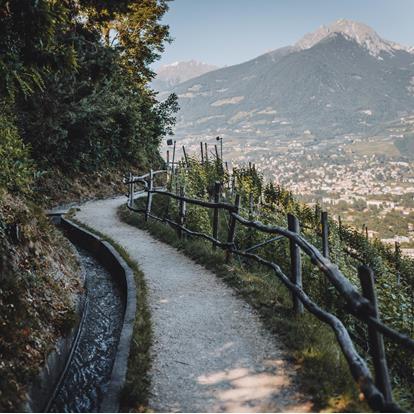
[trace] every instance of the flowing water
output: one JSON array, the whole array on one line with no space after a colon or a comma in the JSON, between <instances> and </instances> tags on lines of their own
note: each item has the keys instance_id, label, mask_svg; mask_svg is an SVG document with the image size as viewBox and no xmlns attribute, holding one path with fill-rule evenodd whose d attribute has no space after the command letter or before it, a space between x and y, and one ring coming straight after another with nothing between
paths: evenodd
<instances>
[{"instance_id":1,"label":"flowing water","mask_svg":"<svg viewBox=\"0 0 414 414\"><path fill-rule=\"evenodd\" d=\"M120 290L108 271L94 258L84 250L79 249L81 259L86 271L87 305L84 320L78 342L68 369L50 409L51 412L99 412L100 404L106 391L110 377L122 326L123 310Z\"/></svg>"}]
</instances>

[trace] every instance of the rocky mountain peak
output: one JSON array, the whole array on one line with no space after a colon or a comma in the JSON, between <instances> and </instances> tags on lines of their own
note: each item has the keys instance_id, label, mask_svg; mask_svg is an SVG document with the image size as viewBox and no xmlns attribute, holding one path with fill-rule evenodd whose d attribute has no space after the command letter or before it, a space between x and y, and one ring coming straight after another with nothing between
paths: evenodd
<instances>
[{"instance_id":1,"label":"rocky mountain peak","mask_svg":"<svg viewBox=\"0 0 414 414\"><path fill-rule=\"evenodd\" d=\"M386 40L380 37L372 28L365 24L347 19L340 19L328 25L323 25L314 32L307 34L295 44L295 47L300 50L309 49L324 39L338 33L355 41L361 46L367 49L372 56L379 57L381 53L385 52L391 54L403 50L412 53L413 49L403 46L391 41Z\"/></svg>"}]
</instances>

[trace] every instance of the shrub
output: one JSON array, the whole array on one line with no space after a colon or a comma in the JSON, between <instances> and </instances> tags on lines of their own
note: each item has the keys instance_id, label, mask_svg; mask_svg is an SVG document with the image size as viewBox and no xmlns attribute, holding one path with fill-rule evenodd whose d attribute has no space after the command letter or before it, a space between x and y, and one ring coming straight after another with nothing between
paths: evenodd
<instances>
[{"instance_id":1,"label":"shrub","mask_svg":"<svg viewBox=\"0 0 414 414\"><path fill-rule=\"evenodd\" d=\"M19 191L26 192L28 189L33 177L33 170L31 161L29 155L28 149L22 142L12 118L3 112L0 115L0 189L7 189L8 191L15 192Z\"/></svg>"}]
</instances>

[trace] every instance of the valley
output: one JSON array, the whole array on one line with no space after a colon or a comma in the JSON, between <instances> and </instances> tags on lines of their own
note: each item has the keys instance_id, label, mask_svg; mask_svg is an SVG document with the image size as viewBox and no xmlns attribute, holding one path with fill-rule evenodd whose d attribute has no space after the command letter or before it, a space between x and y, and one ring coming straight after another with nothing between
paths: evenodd
<instances>
[{"instance_id":1,"label":"valley","mask_svg":"<svg viewBox=\"0 0 414 414\"><path fill-rule=\"evenodd\" d=\"M211 68L208 72L177 84L168 91L161 90L158 96L163 97L172 92L177 95L180 109L175 130L175 138L180 148L183 144L190 153L199 153L200 140L210 145L211 156L215 156L216 135L222 138L224 159L229 161L229 168L252 162L269 181L280 184L308 203L317 203L357 228L368 226L368 234L391 244L400 243L408 254L414 254L414 201L414 54L412 49L381 38L373 29L361 23L341 19L304 36L294 45L278 49L237 65L217 69Z\"/></svg>"},{"instance_id":2,"label":"valley","mask_svg":"<svg viewBox=\"0 0 414 414\"><path fill-rule=\"evenodd\" d=\"M414 255L414 152L407 151L414 140L414 114L390 123L374 136L365 136L361 133L341 136L319 140L307 134L295 138L277 137L264 139L260 136L253 138L224 134L220 135L223 139L223 157L231 168L251 162L255 164L267 180L277 183L290 190L302 200L310 204L319 203L332 214L341 216L343 221L360 229L367 225L369 237L377 237L390 244L400 243L405 253ZM200 140L209 144L211 158L215 156L214 145L220 145L215 136L203 136L197 135L184 137L177 140L177 153L179 158L183 154L180 146L184 145L189 153L200 155Z\"/></svg>"}]
</instances>

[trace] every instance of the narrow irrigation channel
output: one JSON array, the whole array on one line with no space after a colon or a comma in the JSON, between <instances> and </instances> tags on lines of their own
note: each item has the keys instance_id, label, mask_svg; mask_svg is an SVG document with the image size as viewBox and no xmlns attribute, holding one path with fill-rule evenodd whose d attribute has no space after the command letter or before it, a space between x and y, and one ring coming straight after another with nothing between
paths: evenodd
<instances>
[{"instance_id":1,"label":"narrow irrigation channel","mask_svg":"<svg viewBox=\"0 0 414 414\"><path fill-rule=\"evenodd\" d=\"M54 395L47 408L48 412L99 412L101 403L108 388L122 327L124 311L121 290L109 272L92 256L85 250L77 247L83 265L85 269L87 294L85 308L77 338L66 368L58 384Z\"/></svg>"}]
</instances>

